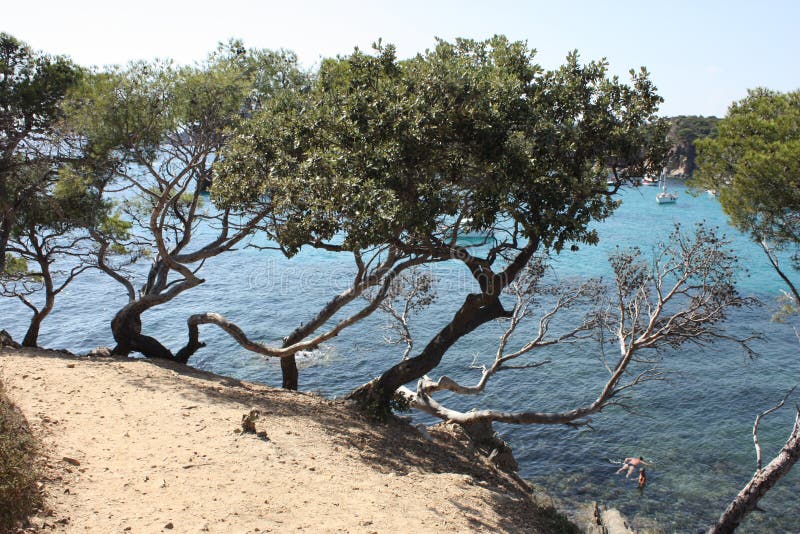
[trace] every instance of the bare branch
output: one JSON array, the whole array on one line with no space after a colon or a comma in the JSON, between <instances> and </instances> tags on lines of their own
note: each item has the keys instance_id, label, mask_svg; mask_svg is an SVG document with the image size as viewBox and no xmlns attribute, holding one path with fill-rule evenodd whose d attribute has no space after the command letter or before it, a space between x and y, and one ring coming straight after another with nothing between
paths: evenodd
<instances>
[{"instance_id":1,"label":"bare branch","mask_svg":"<svg viewBox=\"0 0 800 534\"><path fill-rule=\"evenodd\" d=\"M757 471L761 471L762 467L762 458L761 449L758 437L758 428L761 418L780 409L785 403L789 396L793 393L797 386L795 385L787 392L781 401L771 408L757 415L754 424L752 433L756 452L756 467Z\"/></svg>"},{"instance_id":2,"label":"bare branch","mask_svg":"<svg viewBox=\"0 0 800 534\"><path fill-rule=\"evenodd\" d=\"M375 272L359 285L353 286L329 302L311 322L298 328L293 334L284 340L284 346L280 348L272 347L249 339L239 327L219 314L209 313L192 315L187 321L189 332L189 343L178 353L187 359L202 345L198 340L198 324L215 324L232 336L242 347L262 355L280 358L286 358L304 350L313 350L323 343L337 336L340 332L369 315L377 309L388 293L395 278L406 269L424 262L426 258L414 258L406 260L390 269L396 258L392 257L387 259L375 268ZM368 287L377 283L381 284L380 289L373 299L357 312L341 320L328 330L310 339L305 339L324 324L339 310L358 296Z\"/></svg>"}]
</instances>

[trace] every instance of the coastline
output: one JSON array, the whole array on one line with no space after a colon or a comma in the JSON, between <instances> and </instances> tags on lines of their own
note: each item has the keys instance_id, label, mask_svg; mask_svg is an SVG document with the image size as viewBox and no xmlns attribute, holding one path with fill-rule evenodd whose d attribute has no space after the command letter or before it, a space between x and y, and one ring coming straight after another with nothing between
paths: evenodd
<instances>
[{"instance_id":1,"label":"coastline","mask_svg":"<svg viewBox=\"0 0 800 534\"><path fill-rule=\"evenodd\" d=\"M500 471L474 449L458 428L443 424L423 432L402 420L380 425L369 421L342 402L332 401L310 394L279 390L166 362L125 358L78 356L59 351L0 348L0 376L9 396L23 412L41 445L44 510L30 522L33 531L66 532L81 530L104 532L147 531L275 532L293 530L313 532L403 532L425 529L439 531L548 532L569 530L568 521L551 507L552 500L517 477ZM254 420L259 435L242 433L242 418L255 409L260 413Z\"/></svg>"}]
</instances>

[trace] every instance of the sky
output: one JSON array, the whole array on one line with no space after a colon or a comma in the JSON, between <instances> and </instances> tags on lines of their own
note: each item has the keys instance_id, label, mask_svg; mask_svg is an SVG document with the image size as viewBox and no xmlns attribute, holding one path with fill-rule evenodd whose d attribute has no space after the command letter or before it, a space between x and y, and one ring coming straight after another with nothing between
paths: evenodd
<instances>
[{"instance_id":1,"label":"sky","mask_svg":"<svg viewBox=\"0 0 800 534\"><path fill-rule=\"evenodd\" d=\"M0 7L0 29L47 53L67 55L84 66L99 66L126 63L137 59L171 58L182 64L202 60L219 42L240 37L249 48L293 49L305 66L314 67L321 58L347 54L356 46L366 50L379 38L396 45L399 57L410 57L435 45L435 37L451 40L457 37L483 39L499 33L515 40L523 40L538 51L537 60L545 68L557 68L570 50L577 49L584 61L607 58L611 72L625 79L630 68L647 67L664 100L660 115L725 115L729 103L744 97L748 88L765 87L780 91L800 90L800 0L673 0L669 1L499 0L487 1L419 0L387 1L327 0L258 1L252 0L141 0L137 1L91 0L2 0Z\"/></svg>"}]
</instances>

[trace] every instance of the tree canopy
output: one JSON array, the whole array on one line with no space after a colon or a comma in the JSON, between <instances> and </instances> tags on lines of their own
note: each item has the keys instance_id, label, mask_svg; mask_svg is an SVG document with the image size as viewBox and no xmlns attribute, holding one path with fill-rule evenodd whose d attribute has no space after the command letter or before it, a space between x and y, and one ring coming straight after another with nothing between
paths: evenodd
<instances>
[{"instance_id":1,"label":"tree canopy","mask_svg":"<svg viewBox=\"0 0 800 534\"><path fill-rule=\"evenodd\" d=\"M439 41L433 50L406 61L398 61L393 46L377 43L373 56L357 50L350 56L324 62L310 91L291 100L275 100L237 132L218 167L213 197L224 205L248 206L267 200L272 204L277 239L292 253L304 244L343 235L343 247L358 249L398 239L410 244L431 243L432 236L441 238L442 223L448 218L468 219L473 227L495 227L505 220L518 225L519 237L542 239L545 245L559 250L569 241L595 242L596 236L586 227L591 219L607 217L616 204L605 183L609 166L624 176L640 171L645 161L657 162L658 135L646 128L660 100L645 72L633 73L632 87L606 76L605 62L581 65L575 52L559 70L546 71L533 61L535 52L522 43L496 37L486 41L458 40L454 43Z\"/></svg>"},{"instance_id":2,"label":"tree canopy","mask_svg":"<svg viewBox=\"0 0 800 534\"><path fill-rule=\"evenodd\" d=\"M800 305L800 295L773 253L773 249L787 249L793 252L796 268L800 243L800 91L781 93L765 89L750 90L747 97L731 105L728 114L718 125L718 136L697 141L699 169L694 182L701 187L716 189L720 194L720 202L732 224L762 244L775 268L790 288L796 305Z\"/></svg>"},{"instance_id":3,"label":"tree canopy","mask_svg":"<svg viewBox=\"0 0 800 534\"><path fill-rule=\"evenodd\" d=\"M764 89L749 91L748 97L731 105L728 115L719 123L717 137L699 141L700 173L698 183L719 189L721 204L735 226L759 240L764 239L783 244L800 243L800 92L780 93Z\"/></svg>"},{"instance_id":4,"label":"tree canopy","mask_svg":"<svg viewBox=\"0 0 800 534\"><path fill-rule=\"evenodd\" d=\"M56 175L56 162L64 156L64 148L55 135L56 125L62 115L60 105L69 88L75 85L82 76L82 70L65 57L47 55L33 50L29 46L6 33L0 33L0 250L0 275L5 271L7 244L17 217L25 208L25 204L28 199L51 186ZM30 170L32 166L37 167L36 171Z\"/></svg>"}]
</instances>

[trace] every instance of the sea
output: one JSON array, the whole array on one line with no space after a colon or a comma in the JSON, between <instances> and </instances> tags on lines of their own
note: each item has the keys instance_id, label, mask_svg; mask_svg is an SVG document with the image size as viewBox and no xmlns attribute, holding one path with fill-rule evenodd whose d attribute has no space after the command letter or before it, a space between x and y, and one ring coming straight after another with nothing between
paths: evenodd
<instances>
[{"instance_id":1,"label":"sea","mask_svg":"<svg viewBox=\"0 0 800 534\"><path fill-rule=\"evenodd\" d=\"M697 532L710 526L756 470L752 430L756 415L776 404L800 378L800 344L797 318L773 321L783 287L760 247L728 225L717 199L703 191L688 191L680 181L669 181L669 189L680 194L676 204L656 204L657 187L625 188L621 193L622 204L609 219L595 224L601 242L554 256L547 277L554 285L575 283L593 277L612 278L608 258L617 248L638 247L646 259L679 223L686 232L700 221L726 235L739 258L738 291L759 301L754 306L733 311L721 331L741 337L759 334L761 339L750 343L757 355L752 358L734 343L722 340L706 346L688 344L660 351L664 380L645 383L629 392L626 409L609 408L593 416L590 427L496 424L497 431L513 448L522 476L547 492L565 509L577 510L592 502L619 509L636 528L658 532ZM210 259L199 272L206 282L143 316L144 330L176 351L187 341L186 319L190 314L217 311L236 323L253 339L277 345L294 328L311 317L327 300L350 285L356 269L350 256L306 248L289 260L275 250L242 246L238 251ZM441 402L458 409L491 408L510 410L563 411L592 402L608 375L595 341L534 350L526 361L551 361L536 368L503 371L491 378L484 395L462 398L447 393L437 397ZM299 355L300 389L331 397L341 396L399 361L405 345L386 342L393 337L388 316L377 312L313 351ZM108 322L127 299L121 286L100 272L84 273L61 294L41 330L40 345L83 353L95 347L114 345ZM216 326L203 325L200 338L208 344L192 357L191 366L237 378L277 386L281 383L279 362L244 350ZM475 284L460 263L448 262L429 267L437 297L431 305L410 317L416 348L422 347L449 319ZM764 511L753 513L740 528L741 532L800 532L800 466L796 466L759 504ZM473 367L491 363L505 325L499 321L481 327L455 344L430 377L446 374L466 383L476 383L481 372ZM791 432L797 391L784 408L763 418L758 431L765 463L775 456ZM13 298L0 299L0 326L19 339L23 338L30 311ZM641 456L650 463L647 486L640 494L634 478L615 473L627 456ZM510 344L519 347L534 330L520 328ZM574 311L564 316L560 328L565 328L580 315ZM411 413L415 421L434 423L429 416ZM343 311L350 314L364 301L352 304ZM147 265L133 266L140 276ZM251 244L265 245L257 236Z\"/></svg>"}]
</instances>

